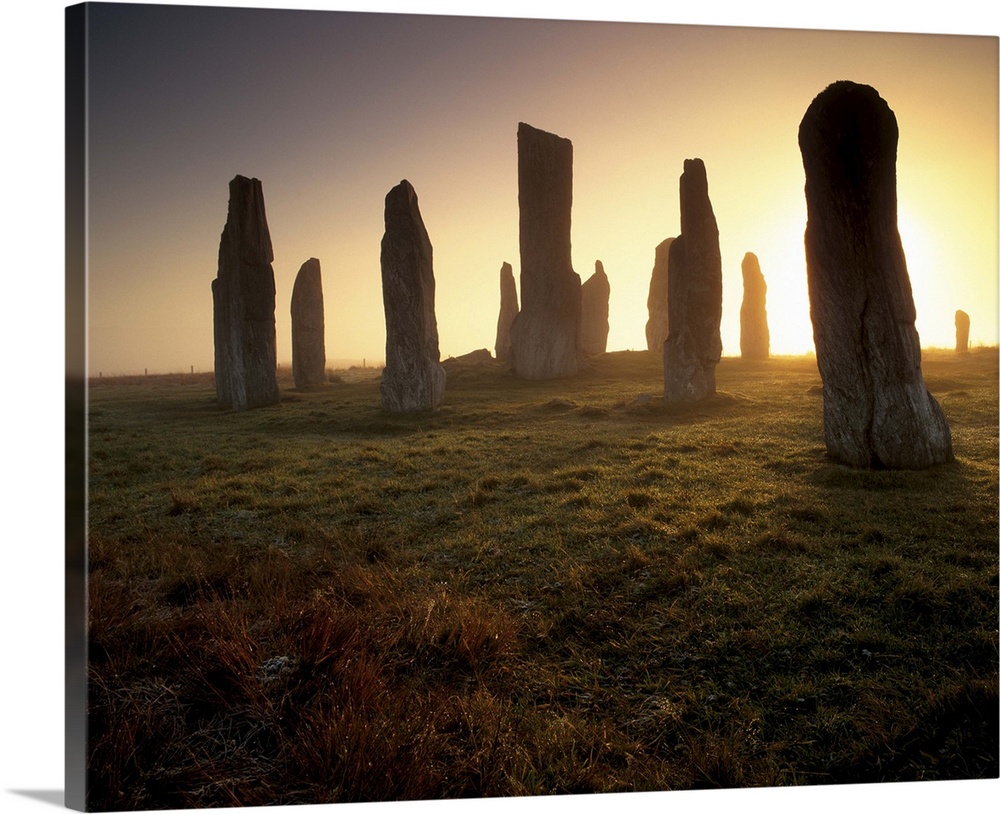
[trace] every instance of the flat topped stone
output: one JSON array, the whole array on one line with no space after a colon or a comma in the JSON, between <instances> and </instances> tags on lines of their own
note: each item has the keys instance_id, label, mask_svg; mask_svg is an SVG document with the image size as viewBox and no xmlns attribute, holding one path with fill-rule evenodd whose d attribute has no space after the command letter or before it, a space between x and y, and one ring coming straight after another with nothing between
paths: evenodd
<instances>
[{"instance_id":1,"label":"flat topped stone","mask_svg":"<svg viewBox=\"0 0 1000 814\"><path fill-rule=\"evenodd\" d=\"M896 154L899 132L896 117L884 99L870 86L844 81L831 84L812 101L801 122L798 135L806 179L807 222L805 244L810 307L818 366L823 380L824 430L827 449L831 457L854 467L923 468L953 459L950 429L939 406L924 386L912 294L897 223Z\"/></svg>"},{"instance_id":2,"label":"flat topped stone","mask_svg":"<svg viewBox=\"0 0 1000 814\"><path fill-rule=\"evenodd\" d=\"M579 371L584 362L580 345L581 303L581 283L571 264L570 230L572 199L572 144L569 140L520 122L518 129L519 240L521 265L521 308L511 326L511 362L516 375L530 379L546 379L569 375Z\"/></svg>"}]
</instances>

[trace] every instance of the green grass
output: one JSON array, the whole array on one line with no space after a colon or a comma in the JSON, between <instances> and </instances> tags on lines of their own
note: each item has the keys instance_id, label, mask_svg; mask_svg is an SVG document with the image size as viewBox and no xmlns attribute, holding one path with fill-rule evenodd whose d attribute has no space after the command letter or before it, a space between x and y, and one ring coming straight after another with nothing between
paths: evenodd
<instances>
[{"instance_id":1,"label":"green grass","mask_svg":"<svg viewBox=\"0 0 1000 814\"><path fill-rule=\"evenodd\" d=\"M103 809L239 805L989 777L997 777L998 373L996 348L964 354L925 352L924 373L952 428L956 462L924 472L852 471L826 458L816 362L805 358L719 364L717 396L694 406L663 405L661 362L646 352L607 354L576 378L525 383L494 365L450 365L445 405L431 414L400 416L381 411L376 377L352 370L321 389L298 393L286 381L280 406L241 413L219 411L209 377L91 381L89 431L90 808Z\"/></svg>"}]
</instances>

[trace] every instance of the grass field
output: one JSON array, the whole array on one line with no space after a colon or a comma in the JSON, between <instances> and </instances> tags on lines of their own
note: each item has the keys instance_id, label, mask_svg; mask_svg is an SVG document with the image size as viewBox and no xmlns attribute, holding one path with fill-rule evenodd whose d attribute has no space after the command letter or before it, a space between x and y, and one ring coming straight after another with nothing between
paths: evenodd
<instances>
[{"instance_id":1,"label":"grass field","mask_svg":"<svg viewBox=\"0 0 1000 814\"><path fill-rule=\"evenodd\" d=\"M431 415L391 416L379 407L377 371L343 371L325 388L298 393L285 381L281 405L237 414L217 409L210 375L91 380L89 424L89 807L96 809L210 806L994 777L998 775L998 354L994 347L964 354L924 352L924 376L952 428L956 462L924 472L855 471L829 461L823 444L820 381L814 359L722 360L716 397L694 406L663 405L661 361L646 352L607 353L576 378L546 382L519 381L498 366L450 363L445 405Z\"/></svg>"}]
</instances>

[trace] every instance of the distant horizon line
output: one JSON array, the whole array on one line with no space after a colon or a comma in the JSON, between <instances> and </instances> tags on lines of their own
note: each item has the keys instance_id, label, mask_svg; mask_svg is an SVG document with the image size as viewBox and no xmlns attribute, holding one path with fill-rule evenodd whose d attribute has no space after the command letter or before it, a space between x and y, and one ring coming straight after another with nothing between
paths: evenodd
<instances>
[{"instance_id":1,"label":"distant horizon line","mask_svg":"<svg viewBox=\"0 0 1000 814\"><path fill-rule=\"evenodd\" d=\"M214 374L214 367L200 368L196 365L188 365L187 369L145 368L141 371L134 370L129 372L96 370L96 375L88 370L85 379L137 377L148 376L193 375L210 373ZM357 368L374 370L384 368L384 358L366 357L336 357L327 360L326 368L327 372L337 372ZM797 353L771 353L768 358L792 358L815 357L815 349ZM980 343L970 343L969 351L994 349L1000 351L1000 343ZM940 346L928 345L921 348L921 352L928 351L958 353L954 346ZM630 348L610 351L606 353L650 352L644 348ZM277 365L279 372L283 369L290 370L292 366L291 360L281 360ZM738 353L723 353L721 359L740 359L742 354ZM456 355L441 356L441 361L457 358ZM67 378L72 378L67 372Z\"/></svg>"}]
</instances>

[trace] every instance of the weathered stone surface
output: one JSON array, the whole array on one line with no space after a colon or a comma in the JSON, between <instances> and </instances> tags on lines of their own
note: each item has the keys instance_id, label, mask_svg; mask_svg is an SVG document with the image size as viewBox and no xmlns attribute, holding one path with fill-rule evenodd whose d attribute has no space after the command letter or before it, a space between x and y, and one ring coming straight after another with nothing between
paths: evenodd
<instances>
[{"instance_id":1,"label":"weathered stone surface","mask_svg":"<svg viewBox=\"0 0 1000 814\"><path fill-rule=\"evenodd\" d=\"M956 340L956 351L960 353L968 352L968 345L970 326L970 318L968 314L962 310L957 310L955 314Z\"/></svg>"},{"instance_id":2,"label":"weathered stone surface","mask_svg":"<svg viewBox=\"0 0 1000 814\"><path fill-rule=\"evenodd\" d=\"M516 375L529 379L548 379L577 373L583 364L583 354L580 347L581 283L571 264L572 144L569 140L521 123L518 128L519 237L521 267L521 309L511 325L511 362Z\"/></svg>"},{"instance_id":3,"label":"weathered stone surface","mask_svg":"<svg viewBox=\"0 0 1000 814\"><path fill-rule=\"evenodd\" d=\"M218 260L218 273L212 284L214 307L215 372L217 399L221 405L238 410L277 404L280 398L277 380L275 313L275 286L272 266L273 252L267 223L261 181L237 175L230 182L227 220L221 236Z\"/></svg>"},{"instance_id":4,"label":"weathered stone surface","mask_svg":"<svg viewBox=\"0 0 1000 814\"><path fill-rule=\"evenodd\" d=\"M497 360L506 364L511 362L511 326L519 311L516 284L511 265L504 261L500 271L500 307L497 328L495 351Z\"/></svg>"},{"instance_id":5,"label":"weathered stone surface","mask_svg":"<svg viewBox=\"0 0 1000 814\"><path fill-rule=\"evenodd\" d=\"M597 260L595 264L595 272L581 286L581 320L580 343L583 353L588 356L594 356L606 352L609 329L609 311L610 285L601 261Z\"/></svg>"},{"instance_id":6,"label":"weathered stone surface","mask_svg":"<svg viewBox=\"0 0 1000 814\"><path fill-rule=\"evenodd\" d=\"M697 158L685 160L680 182L681 233L670 246L668 284L669 333L664 346L664 398L666 402L699 401L716 391L715 369L721 357L722 347L720 329L722 302L722 278L718 228L708 193L707 176L703 160Z\"/></svg>"},{"instance_id":7,"label":"weathered stone surface","mask_svg":"<svg viewBox=\"0 0 1000 814\"><path fill-rule=\"evenodd\" d=\"M760 360L769 358L769 332L766 308L766 300L767 286L759 265L759 260L755 254L747 252L741 264L743 281L743 298L740 314L741 327L740 340L741 355L743 359Z\"/></svg>"},{"instance_id":8,"label":"weathered stone surface","mask_svg":"<svg viewBox=\"0 0 1000 814\"><path fill-rule=\"evenodd\" d=\"M444 392L446 375L440 361L437 326L434 307L435 291L431 244L419 211L416 193L408 181L403 180L386 195L385 202L385 231L381 244L381 273L386 326L386 364L381 377L380 391L385 410L401 413L433 409L440 405Z\"/></svg>"},{"instance_id":9,"label":"weathered stone surface","mask_svg":"<svg viewBox=\"0 0 1000 814\"><path fill-rule=\"evenodd\" d=\"M293 376L296 387L310 387L326 382L325 329L324 306L321 269L318 258L310 258L301 266L294 282L291 299L292 355Z\"/></svg>"},{"instance_id":10,"label":"weathered stone surface","mask_svg":"<svg viewBox=\"0 0 1000 814\"><path fill-rule=\"evenodd\" d=\"M645 328L645 332L648 350L661 354L669 332L668 286L669 275L669 255L670 247L675 238L671 237L661 242L656 248L647 301L648 318Z\"/></svg>"},{"instance_id":11,"label":"weathered stone surface","mask_svg":"<svg viewBox=\"0 0 1000 814\"><path fill-rule=\"evenodd\" d=\"M848 81L831 84L812 101L801 122L798 135L806 177L807 222L805 244L811 316L818 365L823 382L824 426L827 450L832 457L854 467L922 468L953 459L950 429L940 408L924 385L912 294L897 225L896 160L898 129L895 115L874 88Z\"/></svg>"}]
</instances>

